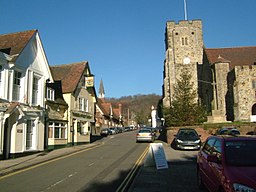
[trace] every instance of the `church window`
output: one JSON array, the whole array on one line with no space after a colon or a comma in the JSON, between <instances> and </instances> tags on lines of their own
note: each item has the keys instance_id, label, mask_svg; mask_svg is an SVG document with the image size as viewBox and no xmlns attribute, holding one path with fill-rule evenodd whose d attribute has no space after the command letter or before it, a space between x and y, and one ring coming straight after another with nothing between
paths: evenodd
<instances>
[{"instance_id":1,"label":"church window","mask_svg":"<svg viewBox=\"0 0 256 192\"><path fill-rule=\"evenodd\" d=\"M181 39L182 41L182 45L188 45L188 38L187 37L182 37Z\"/></svg>"},{"instance_id":2,"label":"church window","mask_svg":"<svg viewBox=\"0 0 256 192\"><path fill-rule=\"evenodd\" d=\"M252 80L252 88L255 89L256 89L256 80Z\"/></svg>"}]
</instances>

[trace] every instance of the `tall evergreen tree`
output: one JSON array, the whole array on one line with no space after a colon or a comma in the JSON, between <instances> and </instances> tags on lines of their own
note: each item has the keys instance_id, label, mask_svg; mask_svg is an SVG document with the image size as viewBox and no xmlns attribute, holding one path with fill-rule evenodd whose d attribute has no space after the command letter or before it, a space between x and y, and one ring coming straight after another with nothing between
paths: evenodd
<instances>
[{"instance_id":1,"label":"tall evergreen tree","mask_svg":"<svg viewBox=\"0 0 256 192\"><path fill-rule=\"evenodd\" d=\"M174 88L174 97L172 101L171 100L171 104L170 108L164 109L164 114L167 126L168 125L192 125L200 123L204 121L205 121L206 113L203 107L198 104L197 98L197 94L196 90L193 89L193 82L191 82L191 77L192 77L191 73L187 70L184 70L184 71L178 80L176 85Z\"/></svg>"}]
</instances>

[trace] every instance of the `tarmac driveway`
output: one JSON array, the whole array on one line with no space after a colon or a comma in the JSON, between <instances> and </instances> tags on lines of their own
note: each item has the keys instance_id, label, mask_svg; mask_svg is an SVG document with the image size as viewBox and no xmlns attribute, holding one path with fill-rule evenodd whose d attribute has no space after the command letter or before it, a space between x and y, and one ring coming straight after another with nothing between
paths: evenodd
<instances>
[{"instance_id":1,"label":"tarmac driveway","mask_svg":"<svg viewBox=\"0 0 256 192\"><path fill-rule=\"evenodd\" d=\"M183 192L201 192L206 190L202 190L198 189L196 175L196 156L198 152L199 151L185 151L175 150L169 146L169 150L165 150L169 167L168 176L169 184L168 191Z\"/></svg>"},{"instance_id":2,"label":"tarmac driveway","mask_svg":"<svg viewBox=\"0 0 256 192\"><path fill-rule=\"evenodd\" d=\"M129 192L207 192L199 189L197 185L196 170L196 156L199 151L185 151L175 150L168 144L163 142L164 152L165 150L166 159L168 163L168 169L157 170L155 166L142 166L142 167L130 189L129 188Z\"/></svg>"}]
</instances>

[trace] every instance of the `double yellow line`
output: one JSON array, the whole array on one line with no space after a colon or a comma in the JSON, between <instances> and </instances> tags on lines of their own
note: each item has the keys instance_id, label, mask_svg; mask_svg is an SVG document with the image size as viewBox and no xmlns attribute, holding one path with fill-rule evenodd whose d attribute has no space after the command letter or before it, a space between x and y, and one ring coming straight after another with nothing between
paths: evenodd
<instances>
[{"instance_id":1,"label":"double yellow line","mask_svg":"<svg viewBox=\"0 0 256 192\"><path fill-rule=\"evenodd\" d=\"M142 163L145 157L148 153L148 152L150 145L148 145L144 151L136 162L135 164L129 173L121 184L116 191L117 192L125 192L123 191L127 190L128 185L132 182L131 181L133 178L136 172Z\"/></svg>"}]
</instances>

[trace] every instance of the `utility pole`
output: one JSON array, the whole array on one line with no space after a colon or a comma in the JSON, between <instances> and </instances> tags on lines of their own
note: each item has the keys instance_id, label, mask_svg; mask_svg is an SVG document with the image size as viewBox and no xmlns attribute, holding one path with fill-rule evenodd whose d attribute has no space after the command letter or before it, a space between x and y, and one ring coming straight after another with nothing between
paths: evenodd
<instances>
[{"instance_id":1,"label":"utility pole","mask_svg":"<svg viewBox=\"0 0 256 192\"><path fill-rule=\"evenodd\" d=\"M129 109L128 107L128 112L127 119L128 127L130 125L129 122Z\"/></svg>"}]
</instances>

